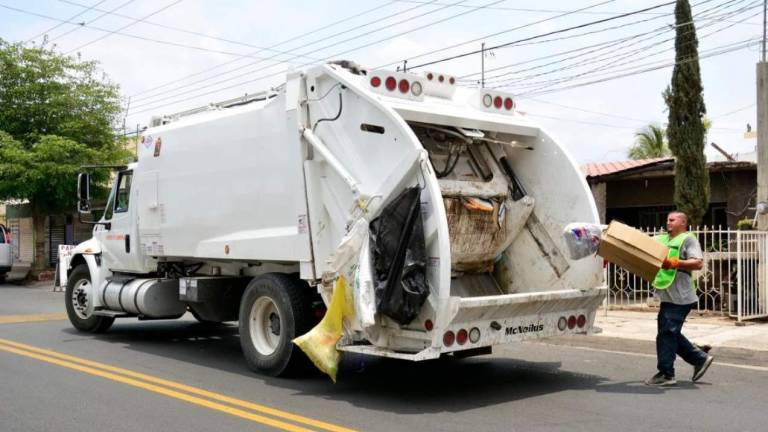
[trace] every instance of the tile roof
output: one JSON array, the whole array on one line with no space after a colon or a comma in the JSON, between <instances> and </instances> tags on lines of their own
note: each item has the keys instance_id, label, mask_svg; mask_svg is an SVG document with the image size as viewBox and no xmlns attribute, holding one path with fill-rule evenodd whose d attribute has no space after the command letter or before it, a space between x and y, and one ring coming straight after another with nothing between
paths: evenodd
<instances>
[{"instance_id":1,"label":"tile roof","mask_svg":"<svg viewBox=\"0 0 768 432\"><path fill-rule=\"evenodd\" d=\"M588 178L593 177L599 177L649 165L660 163L658 162L670 161L674 158L654 158L652 159L630 160L599 163L589 163L581 167Z\"/></svg>"}]
</instances>

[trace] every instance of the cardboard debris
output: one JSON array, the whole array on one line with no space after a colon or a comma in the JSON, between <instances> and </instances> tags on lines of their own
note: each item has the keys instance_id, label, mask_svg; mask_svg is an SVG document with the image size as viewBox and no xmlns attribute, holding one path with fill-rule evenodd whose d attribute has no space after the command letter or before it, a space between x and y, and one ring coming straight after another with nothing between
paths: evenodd
<instances>
[{"instance_id":1,"label":"cardboard debris","mask_svg":"<svg viewBox=\"0 0 768 432\"><path fill-rule=\"evenodd\" d=\"M668 248L644 233L627 225L615 221L610 223L600 242L597 254L609 261L633 273L647 281L652 282L668 253Z\"/></svg>"}]
</instances>

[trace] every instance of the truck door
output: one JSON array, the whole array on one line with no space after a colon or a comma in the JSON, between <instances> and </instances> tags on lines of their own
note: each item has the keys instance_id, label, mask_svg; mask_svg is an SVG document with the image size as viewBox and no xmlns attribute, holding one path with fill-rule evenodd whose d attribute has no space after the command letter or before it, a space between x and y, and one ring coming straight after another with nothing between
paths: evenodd
<instances>
[{"instance_id":1,"label":"truck door","mask_svg":"<svg viewBox=\"0 0 768 432\"><path fill-rule=\"evenodd\" d=\"M118 173L116 182L104 213L103 222L108 222L108 225L97 225L94 235L101 240L104 262L108 269L115 271L142 272L141 258L138 248L135 204L132 205L132 196L133 170L126 170Z\"/></svg>"}]
</instances>

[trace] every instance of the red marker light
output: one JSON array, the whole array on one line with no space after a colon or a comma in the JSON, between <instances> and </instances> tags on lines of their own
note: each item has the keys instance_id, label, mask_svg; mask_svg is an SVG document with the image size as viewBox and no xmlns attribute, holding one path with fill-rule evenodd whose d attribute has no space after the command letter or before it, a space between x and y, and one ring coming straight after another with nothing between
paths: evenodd
<instances>
[{"instance_id":1,"label":"red marker light","mask_svg":"<svg viewBox=\"0 0 768 432\"><path fill-rule=\"evenodd\" d=\"M399 89L401 93L406 93L408 92L410 88L410 84L406 79L402 79L399 83Z\"/></svg>"},{"instance_id":2,"label":"red marker light","mask_svg":"<svg viewBox=\"0 0 768 432\"><path fill-rule=\"evenodd\" d=\"M393 77L388 77L385 82L385 87L386 85L387 90L392 91L397 87L397 80Z\"/></svg>"},{"instance_id":3,"label":"red marker light","mask_svg":"<svg viewBox=\"0 0 768 432\"><path fill-rule=\"evenodd\" d=\"M377 88L381 85L381 78L377 77L379 76L375 76L371 78L370 83L372 87Z\"/></svg>"},{"instance_id":4,"label":"red marker light","mask_svg":"<svg viewBox=\"0 0 768 432\"><path fill-rule=\"evenodd\" d=\"M504 99L504 106L506 110L510 110L514 107L514 103L512 99L508 97Z\"/></svg>"},{"instance_id":5,"label":"red marker light","mask_svg":"<svg viewBox=\"0 0 768 432\"><path fill-rule=\"evenodd\" d=\"M500 96L496 96L494 99L494 106L497 108L501 108L503 103L503 101L501 97Z\"/></svg>"}]
</instances>

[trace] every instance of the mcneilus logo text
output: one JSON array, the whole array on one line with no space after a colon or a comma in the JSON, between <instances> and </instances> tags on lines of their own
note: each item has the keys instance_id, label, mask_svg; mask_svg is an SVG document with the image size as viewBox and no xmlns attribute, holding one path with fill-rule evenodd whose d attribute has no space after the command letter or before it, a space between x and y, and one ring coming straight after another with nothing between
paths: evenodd
<instances>
[{"instance_id":1,"label":"mcneilus logo text","mask_svg":"<svg viewBox=\"0 0 768 432\"><path fill-rule=\"evenodd\" d=\"M541 323L535 324L531 323L530 325L524 326L510 327L506 327L505 332L506 336L535 332L539 332L544 329L544 325Z\"/></svg>"}]
</instances>

